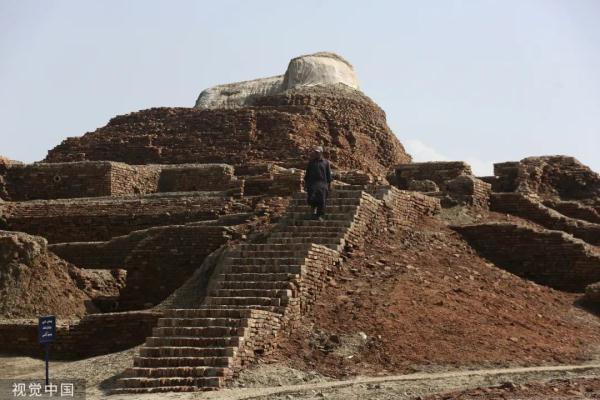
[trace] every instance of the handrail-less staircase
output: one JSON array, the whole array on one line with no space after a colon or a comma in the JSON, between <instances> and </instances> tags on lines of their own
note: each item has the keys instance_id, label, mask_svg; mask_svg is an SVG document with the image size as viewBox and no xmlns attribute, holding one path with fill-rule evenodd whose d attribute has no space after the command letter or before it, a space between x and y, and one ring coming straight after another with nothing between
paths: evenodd
<instances>
[{"instance_id":1,"label":"handrail-less staircase","mask_svg":"<svg viewBox=\"0 0 600 400\"><path fill-rule=\"evenodd\" d=\"M375 218L379 201L365 192L354 187L341 187L332 191L328 200L327 213L324 221L311 220L303 192L295 194L284 218L274 229L263 244L241 244L227 256L219 270L213 277L209 293L200 309L168 309L134 360L134 367L127 370L124 377L119 379L114 393L132 393L174 391L213 390L219 388L243 366L253 361L257 356L272 349L276 336L281 329L296 324L303 312L311 307L328 277L340 263L340 253L347 244L357 243L366 229L366 222Z\"/></svg>"}]
</instances>

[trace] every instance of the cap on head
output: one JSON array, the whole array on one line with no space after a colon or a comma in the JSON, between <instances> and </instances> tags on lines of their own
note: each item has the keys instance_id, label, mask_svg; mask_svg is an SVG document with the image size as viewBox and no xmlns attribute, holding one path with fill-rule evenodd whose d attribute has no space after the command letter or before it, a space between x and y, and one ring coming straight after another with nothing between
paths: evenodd
<instances>
[{"instance_id":1,"label":"cap on head","mask_svg":"<svg viewBox=\"0 0 600 400\"><path fill-rule=\"evenodd\" d=\"M323 147L321 146L316 146L314 149L314 151L319 153L323 153Z\"/></svg>"}]
</instances>

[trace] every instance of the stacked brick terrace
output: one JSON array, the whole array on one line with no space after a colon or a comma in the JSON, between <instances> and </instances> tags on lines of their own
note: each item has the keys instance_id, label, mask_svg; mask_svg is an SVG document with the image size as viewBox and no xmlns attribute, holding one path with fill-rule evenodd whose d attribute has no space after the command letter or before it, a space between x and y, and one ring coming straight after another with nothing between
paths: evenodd
<instances>
[{"instance_id":1,"label":"stacked brick terrace","mask_svg":"<svg viewBox=\"0 0 600 400\"><path fill-rule=\"evenodd\" d=\"M179 309L169 310L140 350L140 355L134 359L134 367L127 370L125 378L120 379L116 393L206 390L218 389L242 367L252 361L259 355L271 350L276 335L281 329L295 326L302 313L310 309L329 276L340 266L340 251L346 246L356 245L366 230L368 222L375 219L381 202L365 192L351 187L333 191L328 206L328 213L324 222L308 219L309 209L305 204L305 194L296 194L283 222L278 225L264 243L243 244L232 250L216 271L208 295L200 309Z\"/></svg>"}]
</instances>

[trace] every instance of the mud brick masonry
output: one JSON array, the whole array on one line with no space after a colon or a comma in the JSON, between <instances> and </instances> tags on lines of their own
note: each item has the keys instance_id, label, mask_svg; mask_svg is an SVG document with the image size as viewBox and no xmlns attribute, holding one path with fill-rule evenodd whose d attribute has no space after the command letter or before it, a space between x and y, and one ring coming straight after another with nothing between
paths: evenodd
<instances>
[{"instance_id":1,"label":"mud brick masonry","mask_svg":"<svg viewBox=\"0 0 600 400\"><path fill-rule=\"evenodd\" d=\"M97 197L113 197L170 192L211 191L223 191L234 197L264 195L287 196L302 189L303 169L281 167L272 162L263 162L233 166L226 164L130 165L118 162L98 161L85 161L79 162L20 164L9 164L0 170L0 199L16 202L21 201Z\"/></svg>"},{"instance_id":2,"label":"mud brick masonry","mask_svg":"<svg viewBox=\"0 0 600 400\"><path fill-rule=\"evenodd\" d=\"M600 213L592 207L586 206L576 201L544 200L543 204L550 208L552 208L564 215L574 218L594 223L600 223Z\"/></svg>"},{"instance_id":3,"label":"mud brick masonry","mask_svg":"<svg viewBox=\"0 0 600 400\"><path fill-rule=\"evenodd\" d=\"M184 283L201 264L208 255L238 235L233 229L223 226L184 225L178 226L155 227L146 230L133 232L128 235L114 238L107 242L73 242L50 245L49 249L64 259L80 267L98 269L123 269L127 271L126 286L121 292L118 301L112 308L122 310L136 310L156 305Z\"/></svg>"},{"instance_id":4,"label":"mud brick masonry","mask_svg":"<svg viewBox=\"0 0 600 400\"><path fill-rule=\"evenodd\" d=\"M231 189L238 189L243 193L243 180L238 180L235 175L233 166L225 164L183 164L174 166L164 165L160 166L160 176L157 187L159 192L175 192L198 191L223 191ZM143 166L138 166L138 168L143 168Z\"/></svg>"},{"instance_id":5,"label":"mud brick masonry","mask_svg":"<svg viewBox=\"0 0 600 400\"><path fill-rule=\"evenodd\" d=\"M600 176L574 158L565 156L528 157L518 162L510 162L494 164L495 177L487 180L492 183L494 192L517 192L528 195L534 194L545 200L560 200L564 201L573 200L581 201L598 210L600 209Z\"/></svg>"},{"instance_id":6,"label":"mud brick masonry","mask_svg":"<svg viewBox=\"0 0 600 400\"><path fill-rule=\"evenodd\" d=\"M26 164L10 164L4 173L4 190L6 194L4 200L21 201L27 200L106 196L114 196L138 193L150 193L155 191L160 169L152 166L130 166L126 164L104 161L96 162L70 163L62 163L50 164L46 163Z\"/></svg>"},{"instance_id":7,"label":"mud brick masonry","mask_svg":"<svg viewBox=\"0 0 600 400\"><path fill-rule=\"evenodd\" d=\"M560 231L545 230L507 223L488 223L452 227L463 235L482 255L511 272L536 282L562 290L577 292L583 292L586 286L600 280L600 253L597 248Z\"/></svg>"},{"instance_id":8,"label":"mud brick masonry","mask_svg":"<svg viewBox=\"0 0 600 400\"><path fill-rule=\"evenodd\" d=\"M600 224L572 218L564 215L542 204L538 199L525 196L519 193L493 193L491 199L491 210L513 214L537 223L549 229L564 231L593 245L600 245Z\"/></svg>"},{"instance_id":9,"label":"mud brick masonry","mask_svg":"<svg viewBox=\"0 0 600 400\"><path fill-rule=\"evenodd\" d=\"M184 224L189 222L215 219L235 208L233 199L222 192L186 192L184 193L165 193L131 197L110 198L88 198L53 200L40 200L25 202L0 204L0 209L7 229L24 232L45 237L51 243L79 241L102 241L137 230L141 230L154 226Z\"/></svg>"},{"instance_id":10,"label":"mud brick masonry","mask_svg":"<svg viewBox=\"0 0 600 400\"><path fill-rule=\"evenodd\" d=\"M237 179L232 166L225 164L144 165L128 165L120 162L98 161L21 164L11 164L4 168L3 177L3 187L0 191L4 200L19 201L42 199L55 199L118 196L164 192L210 191L228 191L239 196L243 193L243 180Z\"/></svg>"},{"instance_id":11,"label":"mud brick masonry","mask_svg":"<svg viewBox=\"0 0 600 400\"><path fill-rule=\"evenodd\" d=\"M452 206L458 204L466 204L488 209L491 190L491 185L473 176L470 165L460 161L449 161L447 162L427 162L396 165L387 176L388 182L401 189L425 191L428 195L440 198L443 206Z\"/></svg>"},{"instance_id":12,"label":"mud brick masonry","mask_svg":"<svg viewBox=\"0 0 600 400\"><path fill-rule=\"evenodd\" d=\"M285 167L299 167L304 165L314 145L324 145L328 150L328 157L337 169L361 169L367 172L383 174L394 164L410 161L410 157L387 126L384 112L371 100L358 92L353 92L348 96L340 96L334 92L318 93L318 87L313 92L272 96L262 99L259 106L227 110L223 109L205 110L178 108L157 108L115 117L104 127L78 138L69 138L47 154L46 162L109 160L135 164L165 164L212 163L245 164L264 161L274 161Z\"/></svg>"},{"instance_id":13,"label":"mud brick masonry","mask_svg":"<svg viewBox=\"0 0 600 400\"><path fill-rule=\"evenodd\" d=\"M133 311L135 312L117 313L91 314L78 321L58 325L56 335L57 339L52 345L52 357L62 359L75 359L110 353L124 350L142 342L152 331L162 313L154 311ZM3 353L25 355L37 357L41 354L42 349L38 341L38 321L24 321L0 320L0 341Z\"/></svg>"}]
</instances>

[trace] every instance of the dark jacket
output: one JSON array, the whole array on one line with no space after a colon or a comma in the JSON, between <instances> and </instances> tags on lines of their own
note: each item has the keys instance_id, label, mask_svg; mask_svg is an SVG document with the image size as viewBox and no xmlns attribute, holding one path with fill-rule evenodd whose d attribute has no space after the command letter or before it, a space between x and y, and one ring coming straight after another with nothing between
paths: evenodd
<instances>
[{"instance_id":1,"label":"dark jacket","mask_svg":"<svg viewBox=\"0 0 600 400\"><path fill-rule=\"evenodd\" d=\"M304 179L307 190L314 186L325 185L329 185L332 180L331 175L331 171L329 163L327 160L321 158L319 159L314 159L310 161L307 167Z\"/></svg>"}]
</instances>

